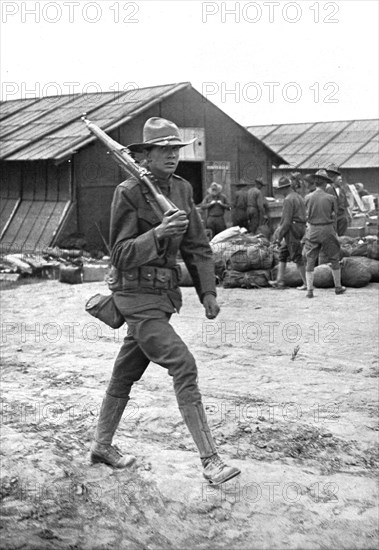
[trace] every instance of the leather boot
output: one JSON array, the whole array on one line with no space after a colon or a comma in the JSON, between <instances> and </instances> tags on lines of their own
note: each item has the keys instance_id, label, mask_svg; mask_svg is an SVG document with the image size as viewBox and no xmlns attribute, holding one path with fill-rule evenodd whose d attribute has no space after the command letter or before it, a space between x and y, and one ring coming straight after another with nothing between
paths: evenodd
<instances>
[{"instance_id":1,"label":"leather boot","mask_svg":"<svg viewBox=\"0 0 379 550\"><path fill-rule=\"evenodd\" d=\"M286 287L284 280L285 273L286 269L286 262L279 262L278 267L277 277L275 281L270 282L270 285L274 288L281 289L285 289Z\"/></svg>"},{"instance_id":2,"label":"leather boot","mask_svg":"<svg viewBox=\"0 0 379 550\"><path fill-rule=\"evenodd\" d=\"M302 264L297 264L297 268L301 276L303 283L300 287L297 287L297 290L307 290L307 284L306 279L305 266Z\"/></svg>"},{"instance_id":3,"label":"leather boot","mask_svg":"<svg viewBox=\"0 0 379 550\"><path fill-rule=\"evenodd\" d=\"M314 272L310 272L306 271L307 291L307 297L309 298L313 298L314 296L313 292L314 284Z\"/></svg>"},{"instance_id":4,"label":"leather boot","mask_svg":"<svg viewBox=\"0 0 379 550\"><path fill-rule=\"evenodd\" d=\"M216 447L207 422L206 415L202 403L193 403L179 406L182 417L188 428L199 451L203 467L203 476L208 480L210 484L219 485L240 474L240 470L236 467L230 466L224 463L217 453Z\"/></svg>"},{"instance_id":5,"label":"leather boot","mask_svg":"<svg viewBox=\"0 0 379 550\"><path fill-rule=\"evenodd\" d=\"M130 455L123 456L111 443L115 432L118 426L129 398L118 398L105 394L101 407L94 441L91 446L91 450L90 459L92 463L104 463L115 468L125 468L135 461L135 457Z\"/></svg>"},{"instance_id":6,"label":"leather boot","mask_svg":"<svg viewBox=\"0 0 379 550\"><path fill-rule=\"evenodd\" d=\"M333 278L335 286L335 293L338 295L343 293L346 291L346 287L342 286L341 283L341 269L336 269L338 270L332 270Z\"/></svg>"}]
</instances>

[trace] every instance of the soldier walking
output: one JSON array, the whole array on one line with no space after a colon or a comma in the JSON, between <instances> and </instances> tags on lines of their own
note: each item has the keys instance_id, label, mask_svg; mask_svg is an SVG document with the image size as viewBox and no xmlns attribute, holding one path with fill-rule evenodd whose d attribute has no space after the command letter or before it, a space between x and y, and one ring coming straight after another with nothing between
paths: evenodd
<instances>
[{"instance_id":1,"label":"soldier walking","mask_svg":"<svg viewBox=\"0 0 379 550\"><path fill-rule=\"evenodd\" d=\"M179 210L173 214L161 217L154 197L132 176L115 189L111 210L110 242L111 246L111 262L118 274L110 288L113 292L115 304L124 317L129 330L115 362L111 378L102 403L95 436L91 449L91 461L104 463L116 468L123 468L135 461L131 455L122 456L111 443L129 399L132 385L140 379L151 361L164 367L172 378L175 394L182 417L198 449L203 467L203 475L211 484L219 485L239 474L240 469L225 464L219 456L208 424L197 382L197 367L194 357L169 322L173 312L179 312L182 303L176 259L179 251L191 275L200 301L204 307L207 319L214 319L220 311L216 298L214 267L211 250L192 198L192 185L174 174L179 162L179 149L189 144L181 140L178 127L168 120L155 117L146 121L143 131L143 142L129 145L131 151L144 153L147 167L155 177L161 191Z\"/></svg>"}]
</instances>

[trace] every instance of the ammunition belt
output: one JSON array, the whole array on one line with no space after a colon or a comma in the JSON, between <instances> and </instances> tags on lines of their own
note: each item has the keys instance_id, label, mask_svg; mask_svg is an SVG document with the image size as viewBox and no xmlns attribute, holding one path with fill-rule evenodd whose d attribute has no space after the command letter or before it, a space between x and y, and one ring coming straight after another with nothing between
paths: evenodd
<instances>
[{"instance_id":1,"label":"ammunition belt","mask_svg":"<svg viewBox=\"0 0 379 550\"><path fill-rule=\"evenodd\" d=\"M108 282L109 289L112 291L127 290L134 291L146 289L147 291L153 289L156 291L172 289L177 287L181 276L181 270L179 265L175 265L173 268L167 268L152 266L143 266L138 268L134 268L126 271L117 270L117 279L115 276L114 269L112 280Z\"/></svg>"}]
</instances>

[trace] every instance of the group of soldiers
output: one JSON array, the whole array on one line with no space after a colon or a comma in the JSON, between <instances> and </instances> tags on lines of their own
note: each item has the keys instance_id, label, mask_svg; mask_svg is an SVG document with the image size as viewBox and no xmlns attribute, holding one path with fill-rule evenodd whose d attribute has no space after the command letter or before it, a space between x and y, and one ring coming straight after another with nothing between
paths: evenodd
<instances>
[{"instance_id":1,"label":"group of soldiers","mask_svg":"<svg viewBox=\"0 0 379 550\"><path fill-rule=\"evenodd\" d=\"M255 234L257 230L268 223L268 204L262 191L263 187L267 185L262 177L257 177L251 187L243 181L235 183L237 188L232 207L229 203L226 196L222 192L222 186L215 182L211 184L205 197L199 208L205 212L205 222L206 228L212 231L212 236L217 234L226 229L225 219L224 215L226 211L231 210L233 225L245 228L251 233Z\"/></svg>"},{"instance_id":2,"label":"group of soldiers","mask_svg":"<svg viewBox=\"0 0 379 550\"><path fill-rule=\"evenodd\" d=\"M304 178L308 187L308 192L303 199L299 191L302 184L300 174L296 173L288 177L284 176L279 179L279 188L284 190L285 196L281 221L274 235L274 242L279 245L279 261L277 278L271 285L277 288L285 288L285 277L286 265L288 260L295 262L301 276L303 283L298 289L307 291L307 298L314 298L314 270L321 254L331 265L336 294L343 294L347 289L341 285L341 249L338 237L345 234L350 220L349 205L346 193L343 188L341 174L337 166L333 164Z\"/></svg>"}]
</instances>

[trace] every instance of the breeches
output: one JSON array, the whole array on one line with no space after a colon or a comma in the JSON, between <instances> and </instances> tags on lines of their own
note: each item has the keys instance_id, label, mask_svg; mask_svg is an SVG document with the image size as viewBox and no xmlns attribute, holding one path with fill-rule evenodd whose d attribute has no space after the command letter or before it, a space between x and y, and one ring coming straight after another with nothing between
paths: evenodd
<instances>
[{"instance_id":1,"label":"breeches","mask_svg":"<svg viewBox=\"0 0 379 550\"><path fill-rule=\"evenodd\" d=\"M207 220L206 221L206 226L207 228L212 230L213 236L225 230L226 226L225 221L223 216L208 216Z\"/></svg>"},{"instance_id":2,"label":"breeches","mask_svg":"<svg viewBox=\"0 0 379 550\"><path fill-rule=\"evenodd\" d=\"M113 397L128 398L133 383L141 378L149 363L151 361L167 369L169 375L173 377L173 383L176 396L179 405L183 405L201 401L201 396L197 383L197 368L195 360L185 344L174 330L169 321L171 315L159 310L152 310L133 314L125 318L128 325L128 332L115 362L110 382L106 392Z\"/></svg>"},{"instance_id":3,"label":"breeches","mask_svg":"<svg viewBox=\"0 0 379 550\"><path fill-rule=\"evenodd\" d=\"M302 245L301 240L304 235L305 229L305 224L296 224L296 226L292 225L289 230L285 236L285 244L281 245L279 252L279 261L282 262L292 261L302 266L304 262L302 254Z\"/></svg>"},{"instance_id":4,"label":"breeches","mask_svg":"<svg viewBox=\"0 0 379 550\"><path fill-rule=\"evenodd\" d=\"M322 226L311 226L307 231L305 242L306 268L307 271L314 271L315 266L321 251L331 264L333 269L339 269L340 251L340 245L336 233L332 224L328 225Z\"/></svg>"}]
</instances>

